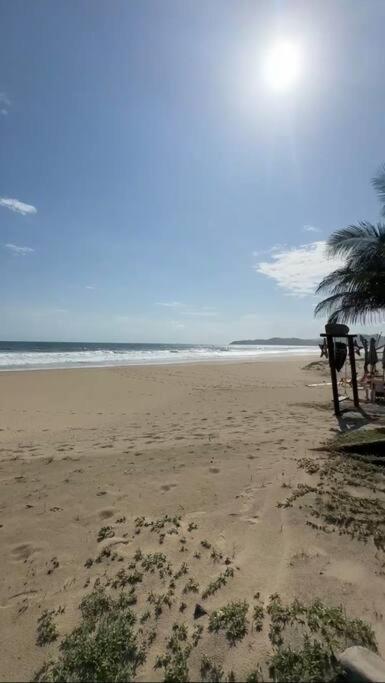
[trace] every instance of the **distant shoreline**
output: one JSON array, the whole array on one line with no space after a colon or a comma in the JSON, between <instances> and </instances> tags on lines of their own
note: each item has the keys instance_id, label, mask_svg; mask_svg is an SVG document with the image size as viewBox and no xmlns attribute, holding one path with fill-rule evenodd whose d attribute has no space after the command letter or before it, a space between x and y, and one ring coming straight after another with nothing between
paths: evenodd
<instances>
[{"instance_id":1,"label":"distant shoreline","mask_svg":"<svg viewBox=\"0 0 385 683\"><path fill-rule=\"evenodd\" d=\"M321 340L319 339L305 339L292 337L288 338L273 337L268 339L257 339L237 340L230 342L230 346L234 346L238 345L242 346L253 345L278 346L282 345L287 346L318 346Z\"/></svg>"},{"instance_id":2,"label":"distant shoreline","mask_svg":"<svg viewBox=\"0 0 385 683\"><path fill-rule=\"evenodd\" d=\"M108 370L128 368L164 367L169 366L176 367L207 365L233 365L249 363L249 364L270 362L287 360L288 361L294 361L302 358L304 361L313 359L316 349L305 348L301 351L297 350L289 353L280 352L272 353L261 353L255 356L240 357L196 359L186 360L173 360L161 361L157 360L151 361L133 361L125 363L107 364L88 364L66 365L7 367L0 367L0 373L17 373L66 371L87 370Z\"/></svg>"},{"instance_id":3,"label":"distant shoreline","mask_svg":"<svg viewBox=\"0 0 385 683\"><path fill-rule=\"evenodd\" d=\"M142 344L129 344L123 345L109 344L27 343L0 343L0 371L58 369L93 367L119 367L149 365L175 365L214 362L237 362L252 361L269 357L275 358L282 357L301 356L314 353L316 347L303 345L279 345L233 346L165 344L154 345Z\"/></svg>"}]
</instances>

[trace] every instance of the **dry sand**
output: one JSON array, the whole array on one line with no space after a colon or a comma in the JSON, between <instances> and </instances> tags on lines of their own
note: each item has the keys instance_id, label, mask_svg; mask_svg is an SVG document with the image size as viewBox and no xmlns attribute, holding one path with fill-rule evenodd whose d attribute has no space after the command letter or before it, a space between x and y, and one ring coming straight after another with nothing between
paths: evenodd
<instances>
[{"instance_id":1,"label":"dry sand","mask_svg":"<svg viewBox=\"0 0 385 683\"><path fill-rule=\"evenodd\" d=\"M204 603L209 611L233 599L248 599L259 591L264 602L276 590L287 599L319 596L330 603L343 604L351 615L363 617L375 627L380 650L384 651L385 633L381 613L385 590L375 549L344 536L318 533L305 524L301 509L279 509L276 504L286 497L285 485L295 485L307 475L297 469L297 457L318 457L311 449L327 439L337 427L331 411L318 406L330 399L330 387L309 388L305 384L320 381L320 373L301 371L307 359L246 363L2 373L0 377L1 504L0 680L28 680L58 646L36 646L36 623L43 609L66 608L56 619L61 636L79 622L78 604L97 578L113 576L124 565L106 559L88 569L83 564L111 543L125 560L137 550L165 552L177 568L184 560L202 590L224 567L199 545L204 538L225 556L231 557L235 578ZM191 678L197 680L201 652L214 653L226 670L249 671L264 652L268 644L251 633L235 648L229 649L223 635L207 635L191 658ZM155 519L165 514L181 514L187 550L181 553L180 536L168 536L160 547L157 535L145 530L135 536L133 520L138 516ZM177 604L160 616L154 654L161 651L164 637L179 614ZM138 676L138 680L163 679L150 658ZM98 543L96 534L103 525L112 525L116 537ZM198 597L188 593L183 620L189 622ZM145 607L145 593L137 606L139 614ZM199 527L189 533L190 521ZM195 551L201 552L201 559L192 557Z\"/></svg>"}]
</instances>

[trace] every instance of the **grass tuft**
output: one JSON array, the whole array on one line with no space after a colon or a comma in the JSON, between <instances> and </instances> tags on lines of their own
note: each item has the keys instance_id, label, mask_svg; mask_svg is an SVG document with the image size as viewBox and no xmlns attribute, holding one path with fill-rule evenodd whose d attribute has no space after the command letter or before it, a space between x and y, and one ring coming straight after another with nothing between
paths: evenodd
<instances>
[{"instance_id":1,"label":"grass tuft","mask_svg":"<svg viewBox=\"0 0 385 683\"><path fill-rule=\"evenodd\" d=\"M232 602L221 609L215 611L211 614L209 622L209 631L217 632L223 630L227 638L231 644L234 644L245 636L247 632L247 621L246 617L249 607L246 601L241 602Z\"/></svg>"},{"instance_id":2,"label":"grass tuft","mask_svg":"<svg viewBox=\"0 0 385 683\"><path fill-rule=\"evenodd\" d=\"M58 636L57 628L53 619L55 612L54 610L49 611L45 610L38 619L37 634L36 642L38 646L43 646L52 642L56 640Z\"/></svg>"},{"instance_id":3,"label":"grass tuft","mask_svg":"<svg viewBox=\"0 0 385 683\"><path fill-rule=\"evenodd\" d=\"M136 619L134 613L127 607L127 603L123 594L114 600L105 594L101 589L93 592L83 600L80 606L82 617L80 625L64 638L60 645L60 653L58 659L45 665L35 676L35 681L73 681L100 682L108 680L121 681L132 681L138 667L145 661L145 650L139 643L134 627Z\"/></svg>"},{"instance_id":4,"label":"grass tuft","mask_svg":"<svg viewBox=\"0 0 385 683\"><path fill-rule=\"evenodd\" d=\"M98 533L97 537L97 541L99 542L106 539L107 538L111 538L115 536L115 533L111 526L103 526L105 527L101 527Z\"/></svg>"}]
</instances>

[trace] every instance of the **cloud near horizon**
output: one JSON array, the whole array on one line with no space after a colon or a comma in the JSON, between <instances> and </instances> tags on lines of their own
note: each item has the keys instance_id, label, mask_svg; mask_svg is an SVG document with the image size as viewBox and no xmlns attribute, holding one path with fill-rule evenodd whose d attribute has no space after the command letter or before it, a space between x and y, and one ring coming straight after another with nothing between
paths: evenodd
<instances>
[{"instance_id":1,"label":"cloud near horizon","mask_svg":"<svg viewBox=\"0 0 385 683\"><path fill-rule=\"evenodd\" d=\"M304 231L309 232L320 232L322 231L318 228L314 226L310 225L304 225L303 228Z\"/></svg>"},{"instance_id":2,"label":"cloud near horizon","mask_svg":"<svg viewBox=\"0 0 385 683\"><path fill-rule=\"evenodd\" d=\"M0 200L0 206L8 209L14 212L19 213L22 215L31 215L37 213L37 209L32 205L27 204L15 198L11 198L1 197Z\"/></svg>"},{"instance_id":3,"label":"cloud near horizon","mask_svg":"<svg viewBox=\"0 0 385 683\"><path fill-rule=\"evenodd\" d=\"M11 102L8 96L5 92L0 92L0 113L5 117L8 113L9 108L11 104Z\"/></svg>"},{"instance_id":4,"label":"cloud near horizon","mask_svg":"<svg viewBox=\"0 0 385 683\"><path fill-rule=\"evenodd\" d=\"M186 316L209 317L214 317L218 315L218 313L214 310L208 307L201 307L203 308L195 309L187 309L181 312L182 315Z\"/></svg>"},{"instance_id":5,"label":"cloud near horizon","mask_svg":"<svg viewBox=\"0 0 385 683\"><path fill-rule=\"evenodd\" d=\"M204 318L217 316L219 314L212 307L208 306L201 306L195 307L175 301L169 302L159 302L155 305L173 309L174 309L174 314L183 316L192 317L202 317Z\"/></svg>"},{"instance_id":6,"label":"cloud near horizon","mask_svg":"<svg viewBox=\"0 0 385 683\"><path fill-rule=\"evenodd\" d=\"M8 243L4 245L6 249L7 249L12 253L18 256L24 256L30 253L36 252L35 251L35 249L25 246L20 246L10 243Z\"/></svg>"},{"instance_id":7,"label":"cloud near horizon","mask_svg":"<svg viewBox=\"0 0 385 683\"><path fill-rule=\"evenodd\" d=\"M254 267L257 272L274 280L280 288L284 289L286 293L297 296L312 295L322 278L335 269L342 266L344 261L340 259L329 259L326 254L326 241L320 240L308 244L300 245L299 247L285 248L271 254L271 260L257 263Z\"/></svg>"},{"instance_id":8,"label":"cloud near horizon","mask_svg":"<svg viewBox=\"0 0 385 683\"><path fill-rule=\"evenodd\" d=\"M175 301L170 301L172 302L157 302L156 305L159 306L172 308L176 308L181 306L183 305L179 302Z\"/></svg>"}]
</instances>

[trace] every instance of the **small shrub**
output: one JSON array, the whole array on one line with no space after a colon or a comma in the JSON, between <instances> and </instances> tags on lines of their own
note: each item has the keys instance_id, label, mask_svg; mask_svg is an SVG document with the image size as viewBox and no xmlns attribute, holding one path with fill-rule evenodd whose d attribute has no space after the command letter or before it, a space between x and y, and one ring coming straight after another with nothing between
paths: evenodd
<instances>
[{"instance_id":1,"label":"small shrub","mask_svg":"<svg viewBox=\"0 0 385 683\"><path fill-rule=\"evenodd\" d=\"M184 587L182 592L183 594L187 594L189 592L197 593L199 590L199 583L192 578L189 578L189 579Z\"/></svg>"},{"instance_id":2,"label":"small shrub","mask_svg":"<svg viewBox=\"0 0 385 683\"><path fill-rule=\"evenodd\" d=\"M65 637L60 646L60 651L58 659L45 665L35 676L35 681L49 681L53 683L64 681L80 681L101 683L107 680L120 681L132 681L138 667L145 661L145 651L138 641L137 635L134 630L135 616L127 606L127 602L123 594L114 600L99 590L84 598L80 606L82 615L81 624Z\"/></svg>"},{"instance_id":3,"label":"small shrub","mask_svg":"<svg viewBox=\"0 0 385 683\"><path fill-rule=\"evenodd\" d=\"M174 579L177 580L182 576L188 573L188 567L186 563L184 562L183 562L180 568L174 575Z\"/></svg>"},{"instance_id":4,"label":"small shrub","mask_svg":"<svg viewBox=\"0 0 385 683\"><path fill-rule=\"evenodd\" d=\"M205 655L202 657L200 669L201 679L204 683L220 683L223 679L224 673L222 667L214 662L215 661Z\"/></svg>"},{"instance_id":5,"label":"small shrub","mask_svg":"<svg viewBox=\"0 0 385 683\"><path fill-rule=\"evenodd\" d=\"M151 592L147 598L148 602L154 606L154 612L156 619L161 615L163 610L163 606L165 605L170 609L172 605L172 601L170 592L162 594L158 594Z\"/></svg>"},{"instance_id":6,"label":"small shrub","mask_svg":"<svg viewBox=\"0 0 385 683\"><path fill-rule=\"evenodd\" d=\"M256 631L261 631L263 626L264 616L264 610L263 605L259 604L254 606L252 621Z\"/></svg>"},{"instance_id":7,"label":"small shrub","mask_svg":"<svg viewBox=\"0 0 385 683\"><path fill-rule=\"evenodd\" d=\"M248 605L246 601L241 602L232 602L221 609L213 612L210 617L209 624L209 631L213 631L217 632L223 629L228 640L233 644L237 641L241 640L247 633L247 621L246 617L248 610Z\"/></svg>"},{"instance_id":8,"label":"small shrub","mask_svg":"<svg viewBox=\"0 0 385 683\"><path fill-rule=\"evenodd\" d=\"M305 636L303 649L280 648L272 657L269 668L273 681L278 681L284 683L289 683L298 681L317 682L325 683L336 680L338 674L342 672L335 658L330 649L324 646L316 640L312 641L306 636Z\"/></svg>"},{"instance_id":9,"label":"small shrub","mask_svg":"<svg viewBox=\"0 0 385 683\"><path fill-rule=\"evenodd\" d=\"M53 615L55 614L54 610L49 611L45 610L41 615L38 620L37 632L37 636L36 641L37 645L42 646L50 643L56 640L58 636L57 629L53 619Z\"/></svg>"},{"instance_id":10,"label":"small shrub","mask_svg":"<svg viewBox=\"0 0 385 683\"><path fill-rule=\"evenodd\" d=\"M156 657L155 668L164 668L164 681L167 683L186 683L189 679L188 661L191 651L191 646L187 642L187 627L183 624L173 624L172 633L167 643L167 651L165 655Z\"/></svg>"},{"instance_id":11,"label":"small shrub","mask_svg":"<svg viewBox=\"0 0 385 683\"><path fill-rule=\"evenodd\" d=\"M139 572L139 571L135 569L131 572L127 572L123 567L115 577L112 582L112 588L124 588L127 584L133 587L138 583L142 582L143 578L143 574Z\"/></svg>"},{"instance_id":12,"label":"small shrub","mask_svg":"<svg viewBox=\"0 0 385 683\"><path fill-rule=\"evenodd\" d=\"M97 541L99 542L107 538L115 537L115 533L111 526L103 526L99 531L97 537Z\"/></svg>"},{"instance_id":13,"label":"small shrub","mask_svg":"<svg viewBox=\"0 0 385 683\"><path fill-rule=\"evenodd\" d=\"M234 570L228 566L225 571L218 576L218 577L211 582L202 594L202 598L205 599L219 590L223 586L227 584L228 578L232 578L234 575Z\"/></svg>"}]
</instances>

